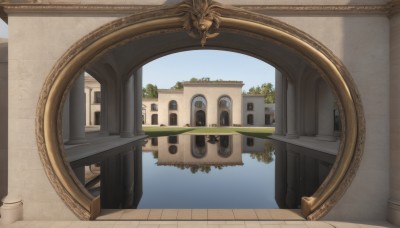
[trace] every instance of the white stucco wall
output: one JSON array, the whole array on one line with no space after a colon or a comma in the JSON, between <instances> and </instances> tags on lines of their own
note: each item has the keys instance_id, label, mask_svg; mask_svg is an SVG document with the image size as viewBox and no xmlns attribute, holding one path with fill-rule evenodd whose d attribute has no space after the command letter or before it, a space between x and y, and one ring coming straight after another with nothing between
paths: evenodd
<instances>
[{"instance_id":1,"label":"white stucco wall","mask_svg":"<svg viewBox=\"0 0 400 228\"><path fill-rule=\"evenodd\" d=\"M264 97L262 96L243 96L243 105L242 112L243 110L242 125L245 126L265 126L265 120L264 122L265 114L265 108ZM254 119L254 124L250 125L248 123L248 121L247 116L251 114L252 114ZM253 103L253 110L248 110L247 108L247 104L249 103Z\"/></svg>"}]
</instances>

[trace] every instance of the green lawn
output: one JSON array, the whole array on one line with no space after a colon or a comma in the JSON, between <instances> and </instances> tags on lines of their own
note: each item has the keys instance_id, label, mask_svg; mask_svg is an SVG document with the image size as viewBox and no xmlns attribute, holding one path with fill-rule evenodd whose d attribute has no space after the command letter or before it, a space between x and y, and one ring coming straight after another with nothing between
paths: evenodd
<instances>
[{"instance_id":1,"label":"green lawn","mask_svg":"<svg viewBox=\"0 0 400 228\"><path fill-rule=\"evenodd\" d=\"M248 127L199 127L195 128L187 127L144 127L145 133L151 137L165 136L172 135L176 135L184 133L195 134L232 134L239 133L245 135L261 138L265 138L274 132L274 128L268 127L262 128L258 127L254 128Z\"/></svg>"}]
</instances>

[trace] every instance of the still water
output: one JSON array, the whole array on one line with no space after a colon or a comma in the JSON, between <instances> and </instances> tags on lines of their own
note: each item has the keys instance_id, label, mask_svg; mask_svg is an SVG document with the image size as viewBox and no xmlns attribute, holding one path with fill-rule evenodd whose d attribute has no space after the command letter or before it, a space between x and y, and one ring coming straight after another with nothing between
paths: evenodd
<instances>
[{"instance_id":1,"label":"still water","mask_svg":"<svg viewBox=\"0 0 400 228\"><path fill-rule=\"evenodd\" d=\"M119 155L115 158L109 158L100 164L100 182L97 186L101 199L102 208L272 208L299 208L301 197L312 195L328 174L336 156L281 142L240 135L180 135L147 139L142 147ZM97 194L92 188L91 193Z\"/></svg>"}]
</instances>

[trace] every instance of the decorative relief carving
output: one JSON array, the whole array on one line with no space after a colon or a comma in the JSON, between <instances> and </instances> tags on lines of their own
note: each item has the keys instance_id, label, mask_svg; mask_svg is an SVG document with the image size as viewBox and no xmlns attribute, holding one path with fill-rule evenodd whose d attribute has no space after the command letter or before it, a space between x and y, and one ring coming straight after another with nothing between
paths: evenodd
<instances>
[{"instance_id":1,"label":"decorative relief carving","mask_svg":"<svg viewBox=\"0 0 400 228\"><path fill-rule=\"evenodd\" d=\"M183 22L183 27L187 32L189 36L196 39L200 39L201 45L203 48L208 38L216 38L219 34L220 18L221 14L216 10L222 8L221 4L217 3L212 0L185 0L177 6L177 10L179 14L183 14L182 18Z\"/></svg>"}]
</instances>

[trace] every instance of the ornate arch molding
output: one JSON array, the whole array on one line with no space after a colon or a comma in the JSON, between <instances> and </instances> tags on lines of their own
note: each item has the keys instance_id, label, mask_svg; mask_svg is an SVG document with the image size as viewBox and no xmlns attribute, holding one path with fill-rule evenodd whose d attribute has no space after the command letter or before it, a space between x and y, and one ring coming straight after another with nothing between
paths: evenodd
<instances>
[{"instance_id":1,"label":"ornate arch molding","mask_svg":"<svg viewBox=\"0 0 400 228\"><path fill-rule=\"evenodd\" d=\"M70 209L82 220L94 220L100 212L99 198L92 197L79 183L64 156L61 118L63 105L66 95L74 80L89 62L118 45L134 39L157 35L170 31L177 32L184 32L183 25L183 15L180 7L185 3L176 6L158 9L148 12L129 16L112 22L103 26L84 37L70 48L57 62L52 69L43 86L38 103L36 117L36 138L41 159L47 175L55 190ZM314 195L302 199L302 211L304 216L311 220L317 220L327 213L337 202L345 192L351 183L360 163L364 145L365 135L365 123L361 100L355 84L345 67L335 55L318 41L301 31L291 26L272 18L228 6L219 5L216 9L220 29L236 30L244 38L249 34L266 37L282 44L303 55L304 59L317 66L335 92L340 102L340 110L342 118L343 134L336 162L327 178Z\"/></svg>"}]
</instances>

